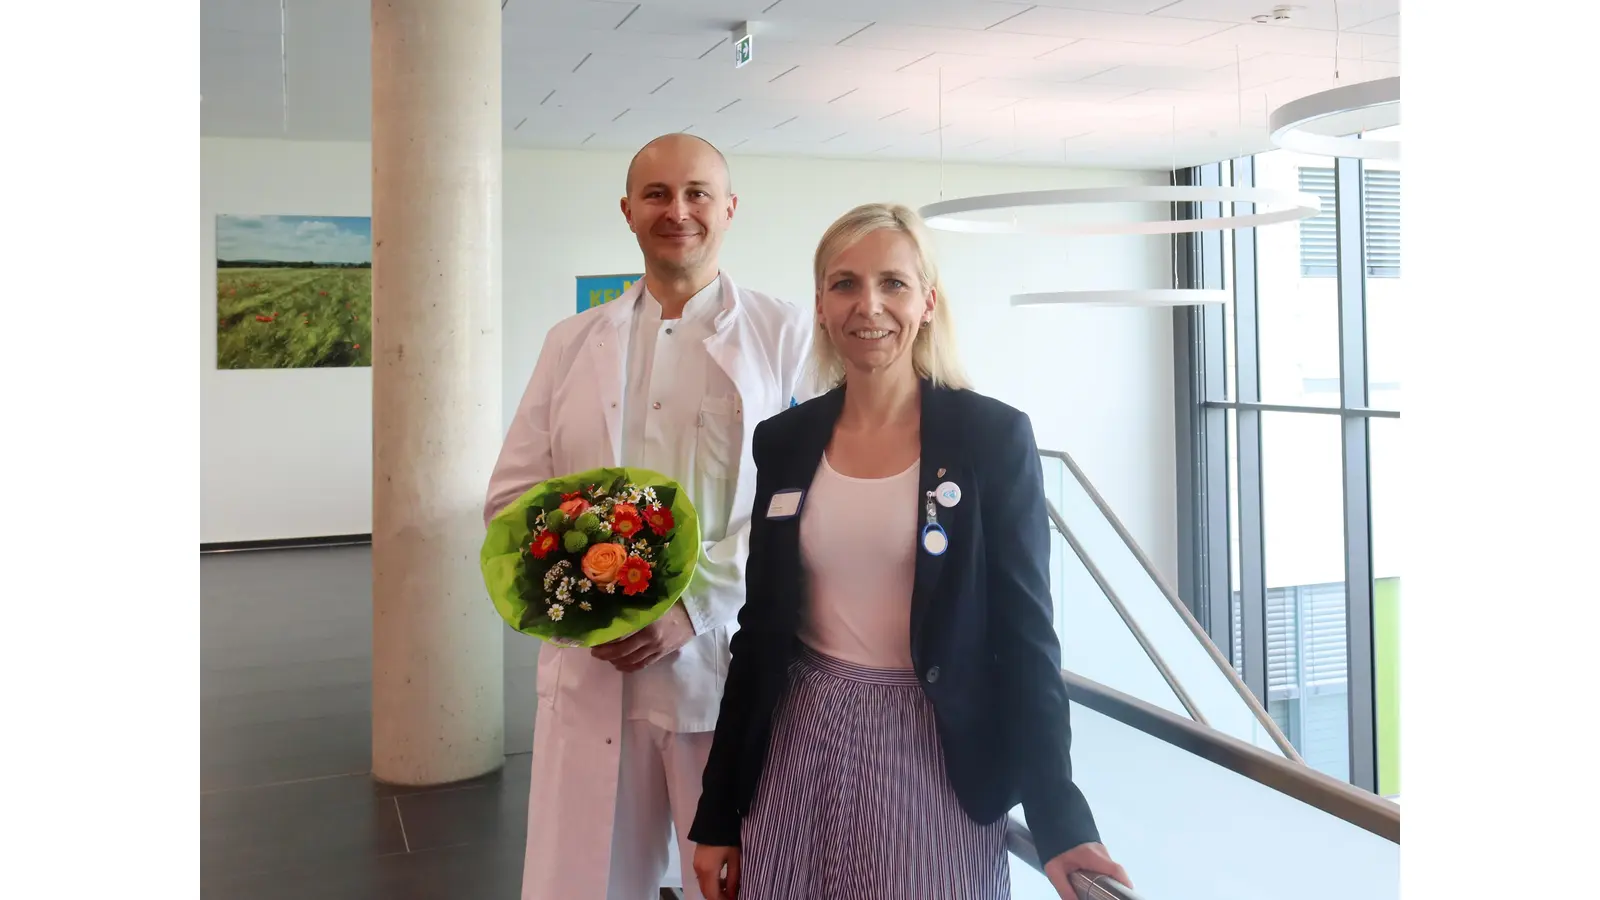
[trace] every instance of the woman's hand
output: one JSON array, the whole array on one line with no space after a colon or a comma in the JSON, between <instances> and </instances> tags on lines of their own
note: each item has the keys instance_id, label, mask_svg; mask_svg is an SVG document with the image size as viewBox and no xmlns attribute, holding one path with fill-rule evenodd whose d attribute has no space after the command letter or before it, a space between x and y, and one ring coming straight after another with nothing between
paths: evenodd
<instances>
[{"instance_id":1,"label":"woman's hand","mask_svg":"<svg viewBox=\"0 0 1600 900\"><path fill-rule=\"evenodd\" d=\"M703 897L707 900L736 900L739 882L740 862L740 848L703 845L696 845L693 861L693 866Z\"/></svg>"},{"instance_id":2,"label":"woman's hand","mask_svg":"<svg viewBox=\"0 0 1600 900\"><path fill-rule=\"evenodd\" d=\"M1124 869L1110 857L1104 845L1097 843L1086 843L1073 848L1050 860L1045 867L1045 873L1063 900L1079 900L1069 878L1074 872L1081 871L1088 875L1107 875L1129 889L1133 886ZM695 863L698 873L700 859L697 851ZM709 893L706 900L711 900Z\"/></svg>"}]
</instances>

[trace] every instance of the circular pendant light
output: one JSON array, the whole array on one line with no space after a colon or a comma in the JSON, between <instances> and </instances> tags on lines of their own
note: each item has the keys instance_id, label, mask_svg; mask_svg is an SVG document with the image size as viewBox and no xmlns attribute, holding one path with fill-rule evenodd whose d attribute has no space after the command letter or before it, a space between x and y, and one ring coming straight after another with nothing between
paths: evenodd
<instances>
[{"instance_id":1,"label":"circular pendant light","mask_svg":"<svg viewBox=\"0 0 1600 900\"><path fill-rule=\"evenodd\" d=\"M1191 233L1263 226L1308 218L1320 212L1320 200L1311 193L1254 187L1180 186L1126 186L1032 191L984 195L937 202L920 208L919 213L929 227L950 232L997 234L1090 235L1155 235ZM1019 220L1014 213L1009 220L972 215L1030 208L1114 203L1252 203L1261 211L1217 217L1124 222L1112 221L1052 223Z\"/></svg>"},{"instance_id":2,"label":"circular pendant light","mask_svg":"<svg viewBox=\"0 0 1600 900\"><path fill-rule=\"evenodd\" d=\"M1013 307L1077 305L1084 306L1151 307L1170 307L1192 305L1221 304L1229 301L1232 292L1224 289L1130 289L1126 290L1082 290L1015 294L1009 299Z\"/></svg>"},{"instance_id":3,"label":"circular pendant light","mask_svg":"<svg viewBox=\"0 0 1600 900\"><path fill-rule=\"evenodd\" d=\"M1365 113L1360 130L1374 130L1399 124L1400 78L1396 76L1346 85L1306 96L1283 105L1270 114L1269 126L1273 143L1280 148L1314 155L1372 160L1399 160L1399 141L1362 139L1358 134L1343 136L1316 134L1306 129L1315 122L1333 117ZM1383 107L1390 107L1393 115L1384 115Z\"/></svg>"}]
</instances>

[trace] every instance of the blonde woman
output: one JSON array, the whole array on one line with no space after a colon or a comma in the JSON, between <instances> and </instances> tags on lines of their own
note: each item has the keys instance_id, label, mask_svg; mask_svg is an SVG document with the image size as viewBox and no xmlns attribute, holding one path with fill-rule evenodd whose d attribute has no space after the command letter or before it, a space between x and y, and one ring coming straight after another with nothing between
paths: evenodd
<instances>
[{"instance_id":1,"label":"blonde woman","mask_svg":"<svg viewBox=\"0 0 1600 900\"><path fill-rule=\"evenodd\" d=\"M1009 896L1005 814L1020 801L1053 884L1069 899L1068 875L1077 868L1128 880L1100 843L1090 808L1070 774L1068 713L1051 613L1048 536L1040 465L1030 423L1024 414L970 390L958 363L951 318L923 223L906 207L873 203L850 211L825 232L816 253L815 363L830 391L757 426L752 445L757 481L743 605L716 731L690 840L697 844L693 866L705 897L747 900L1001 900Z\"/></svg>"}]
</instances>

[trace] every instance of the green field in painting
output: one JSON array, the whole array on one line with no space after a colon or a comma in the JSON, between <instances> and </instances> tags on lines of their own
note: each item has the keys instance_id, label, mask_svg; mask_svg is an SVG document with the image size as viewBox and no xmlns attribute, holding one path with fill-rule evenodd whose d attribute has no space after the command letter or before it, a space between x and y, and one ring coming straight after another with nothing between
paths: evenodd
<instances>
[{"instance_id":1,"label":"green field in painting","mask_svg":"<svg viewBox=\"0 0 1600 900\"><path fill-rule=\"evenodd\" d=\"M371 366L372 269L367 267L294 267L266 268L222 267L218 269L217 365L219 369L257 369Z\"/></svg>"}]
</instances>

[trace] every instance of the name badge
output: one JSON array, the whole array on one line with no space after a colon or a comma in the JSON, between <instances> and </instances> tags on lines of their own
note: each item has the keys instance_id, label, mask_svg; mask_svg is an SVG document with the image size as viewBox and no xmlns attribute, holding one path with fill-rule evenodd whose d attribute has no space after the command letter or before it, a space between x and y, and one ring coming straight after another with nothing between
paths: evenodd
<instances>
[{"instance_id":1,"label":"name badge","mask_svg":"<svg viewBox=\"0 0 1600 900\"><path fill-rule=\"evenodd\" d=\"M799 512L801 507L804 491L797 489L776 492L771 498L767 514L768 520L785 520L794 518Z\"/></svg>"}]
</instances>

